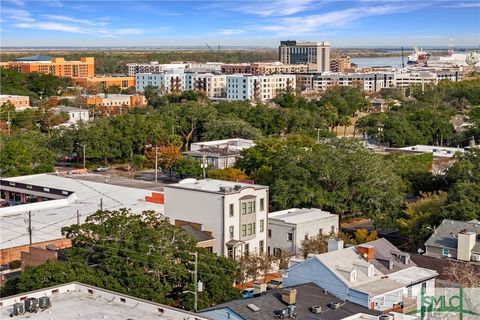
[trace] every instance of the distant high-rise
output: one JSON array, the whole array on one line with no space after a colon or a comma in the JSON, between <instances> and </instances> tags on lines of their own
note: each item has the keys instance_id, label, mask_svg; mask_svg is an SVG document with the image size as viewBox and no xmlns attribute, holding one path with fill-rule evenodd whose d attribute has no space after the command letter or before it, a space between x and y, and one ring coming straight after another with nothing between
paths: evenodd
<instances>
[{"instance_id":1,"label":"distant high-rise","mask_svg":"<svg viewBox=\"0 0 480 320\"><path fill-rule=\"evenodd\" d=\"M307 64L311 66L310 71L319 72L330 71L330 42L307 42L291 40L286 41L281 41L279 48L279 60L285 64Z\"/></svg>"}]
</instances>

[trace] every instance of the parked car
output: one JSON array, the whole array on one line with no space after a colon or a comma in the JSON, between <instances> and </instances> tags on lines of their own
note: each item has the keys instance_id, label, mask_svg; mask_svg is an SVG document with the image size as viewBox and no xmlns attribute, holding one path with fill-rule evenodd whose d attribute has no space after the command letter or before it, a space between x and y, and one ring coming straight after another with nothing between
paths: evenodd
<instances>
[{"instance_id":1,"label":"parked car","mask_svg":"<svg viewBox=\"0 0 480 320\"><path fill-rule=\"evenodd\" d=\"M109 167L105 166L101 166L97 168L94 170L97 172L103 172L108 171Z\"/></svg>"},{"instance_id":2,"label":"parked car","mask_svg":"<svg viewBox=\"0 0 480 320\"><path fill-rule=\"evenodd\" d=\"M254 296L254 288L247 288L241 291L242 298L246 299L249 298L253 298Z\"/></svg>"},{"instance_id":3,"label":"parked car","mask_svg":"<svg viewBox=\"0 0 480 320\"><path fill-rule=\"evenodd\" d=\"M267 283L267 287L268 289L281 288L283 287L283 283L282 278L276 278Z\"/></svg>"}]
</instances>

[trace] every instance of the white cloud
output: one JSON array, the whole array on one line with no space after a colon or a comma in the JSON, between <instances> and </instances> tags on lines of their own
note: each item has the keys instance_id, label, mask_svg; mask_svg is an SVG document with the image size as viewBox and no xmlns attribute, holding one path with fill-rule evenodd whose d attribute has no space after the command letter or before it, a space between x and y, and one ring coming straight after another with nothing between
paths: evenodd
<instances>
[{"instance_id":1,"label":"white cloud","mask_svg":"<svg viewBox=\"0 0 480 320\"><path fill-rule=\"evenodd\" d=\"M283 35L289 35L313 32L321 28L336 28L345 26L366 17L384 15L412 11L427 5L413 4L404 5L400 4L396 5L390 4L379 6L364 6L329 12L320 14L294 17L286 17L276 21L280 21L271 25L261 26L260 29L268 31L273 31Z\"/></svg>"},{"instance_id":2,"label":"white cloud","mask_svg":"<svg viewBox=\"0 0 480 320\"><path fill-rule=\"evenodd\" d=\"M84 19L73 18L68 16L58 15L43 15L43 17L54 20L58 20L60 21L76 23L94 26L95 25L100 25L100 26L109 24L106 22L102 22Z\"/></svg>"},{"instance_id":3,"label":"white cloud","mask_svg":"<svg viewBox=\"0 0 480 320\"><path fill-rule=\"evenodd\" d=\"M34 19L33 19L28 11L22 9L4 8L1 10L2 14L2 19L5 21L11 20L27 22L32 22L36 20Z\"/></svg>"},{"instance_id":4,"label":"white cloud","mask_svg":"<svg viewBox=\"0 0 480 320\"><path fill-rule=\"evenodd\" d=\"M83 28L81 28L65 24L52 22L35 22L33 23L21 23L15 24L16 27L23 28L31 28L43 30L61 31L65 32L76 33L80 33L84 34L89 32Z\"/></svg>"},{"instance_id":5,"label":"white cloud","mask_svg":"<svg viewBox=\"0 0 480 320\"><path fill-rule=\"evenodd\" d=\"M25 1L19 0L11 0L7 1L17 6L19 6L23 7L25 5Z\"/></svg>"},{"instance_id":6,"label":"white cloud","mask_svg":"<svg viewBox=\"0 0 480 320\"><path fill-rule=\"evenodd\" d=\"M311 10L328 1L302 0L282 0L280 1L255 1L244 3L240 5L234 4L230 2L226 2L231 10L238 11L248 14L257 15L264 17L275 16L288 16L296 14L304 11Z\"/></svg>"},{"instance_id":7,"label":"white cloud","mask_svg":"<svg viewBox=\"0 0 480 320\"><path fill-rule=\"evenodd\" d=\"M237 29L222 29L218 31L217 34L222 35L235 35L240 34L245 32L245 30Z\"/></svg>"},{"instance_id":8,"label":"white cloud","mask_svg":"<svg viewBox=\"0 0 480 320\"><path fill-rule=\"evenodd\" d=\"M450 5L444 6L447 8L471 8L480 7L480 2L474 1L470 2L462 3L458 3Z\"/></svg>"}]
</instances>

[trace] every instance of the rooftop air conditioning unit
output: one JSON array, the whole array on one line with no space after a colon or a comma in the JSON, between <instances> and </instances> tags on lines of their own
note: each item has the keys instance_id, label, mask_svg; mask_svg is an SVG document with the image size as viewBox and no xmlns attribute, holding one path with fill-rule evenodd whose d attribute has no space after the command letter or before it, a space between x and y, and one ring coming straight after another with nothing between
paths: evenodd
<instances>
[{"instance_id":1,"label":"rooftop air conditioning unit","mask_svg":"<svg viewBox=\"0 0 480 320\"><path fill-rule=\"evenodd\" d=\"M480 262L480 254L472 254L471 256L471 260L474 261Z\"/></svg>"},{"instance_id":2,"label":"rooftop air conditioning unit","mask_svg":"<svg viewBox=\"0 0 480 320\"><path fill-rule=\"evenodd\" d=\"M28 312L32 312L32 313L37 311L39 306L38 299L36 298L27 298L24 302L25 306L25 310Z\"/></svg>"},{"instance_id":3,"label":"rooftop air conditioning unit","mask_svg":"<svg viewBox=\"0 0 480 320\"><path fill-rule=\"evenodd\" d=\"M392 320L393 318L393 317L387 314L384 314L379 316L379 320Z\"/></svg>"},{"instance_id":4,"label":"rooftop air conditioning unit","mask_svg":"<svg viewBox=\"0 0 480 320\"><path fill-rule=\"evenodd\" d=\"M321 313L322 309L320 306L312 306L310 309L312 313L317 314Z\"/></svg>"},{"instance_id":5,"label":"rooftop air conditioning unit","mask_svg":"<svg viewBox=\"0 0 480 320\"><path fill-rule=\"evenodd\" d=\"M39 308L43 310L47 309L51 307L51 302L50 298L46 296L43 296L39 298Z\"/></svg>"},{"instance_id":6,"label":"rooftop air conditioning unit","mask_svg":"<svg viewBox=\"0 0 480 320\"><path fill-rule=\"evenodd\" d=\"M13 305L13 314L12 312L11 316L16 315L14 316L23 315L25 312L25 308L23 303L16 303L14 304Z\"/></svg>"},{"instance_id":7,"label":"rooftop air conditioning unit","mask_svg":"<svg viewBox=\"0 0 480 320\"><path fill-rule=\"evenodd\" d=\"M334 302L330 303L330 307L335 310L336 309L340 308L341 304L341 303L337 301L338 302Z\"/></svg>"}]
</instances>

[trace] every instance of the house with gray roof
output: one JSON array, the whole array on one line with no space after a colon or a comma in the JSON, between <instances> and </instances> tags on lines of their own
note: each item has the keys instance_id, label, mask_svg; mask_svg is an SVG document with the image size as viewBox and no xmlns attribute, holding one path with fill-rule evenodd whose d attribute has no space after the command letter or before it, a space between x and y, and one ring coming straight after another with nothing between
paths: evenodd
<instances>
[{"instance_id":1,"label":"house with gray roof","mask_svg":"<svg viewBox=\"0 0 480 320\"><path fill-rule=\"evenodd\" d=\"M438 227L434 228L434 232L425 243L426 250L425 255L441 258L450 258L465 261L480 262L480 224L477 220L467 221L463 221L444 219Z\"/></svg>"},{"instance_id":2,"label":"house with gray roof","mask_svg":"<svg viewBox=\"0 0 480 320\"><path fill-rule=\"evenodd\" d=\"M341 300L348 301L358 304L370 309L383 311L398 307L404 307L406 303L412 303L423 288L428 293L433 292L435 285L435 277L439 275L436 271L420 268L410 259L410 255L399 250L384 238L363 244L346 248L341 245L334 246L329 244L329 249L334 250L323 254L311 255L304 261L293 265L283 274L283 286L288 287L313 282Z\"/></svg>"},{"instance_id":3,"label":"house with gray roof","mask_svg":"<svg viewBox=\"0 0 480 320\"><path fill-rule=\"evenodd\" d=\"M286 289L274 289L269 291L264 295L248 299L243 299L235 300L199 311L199 315L216 320L242 320L246 319L251 320L265 320L286 318L297 319L326 320L349 319L366 319L377 320L381 312L364 307L348 301L340 301L336 297L314 283L306 283ZM295 305L292 316L288 316L288 309L290 305Z\"/></svg>"}]
</instances>

